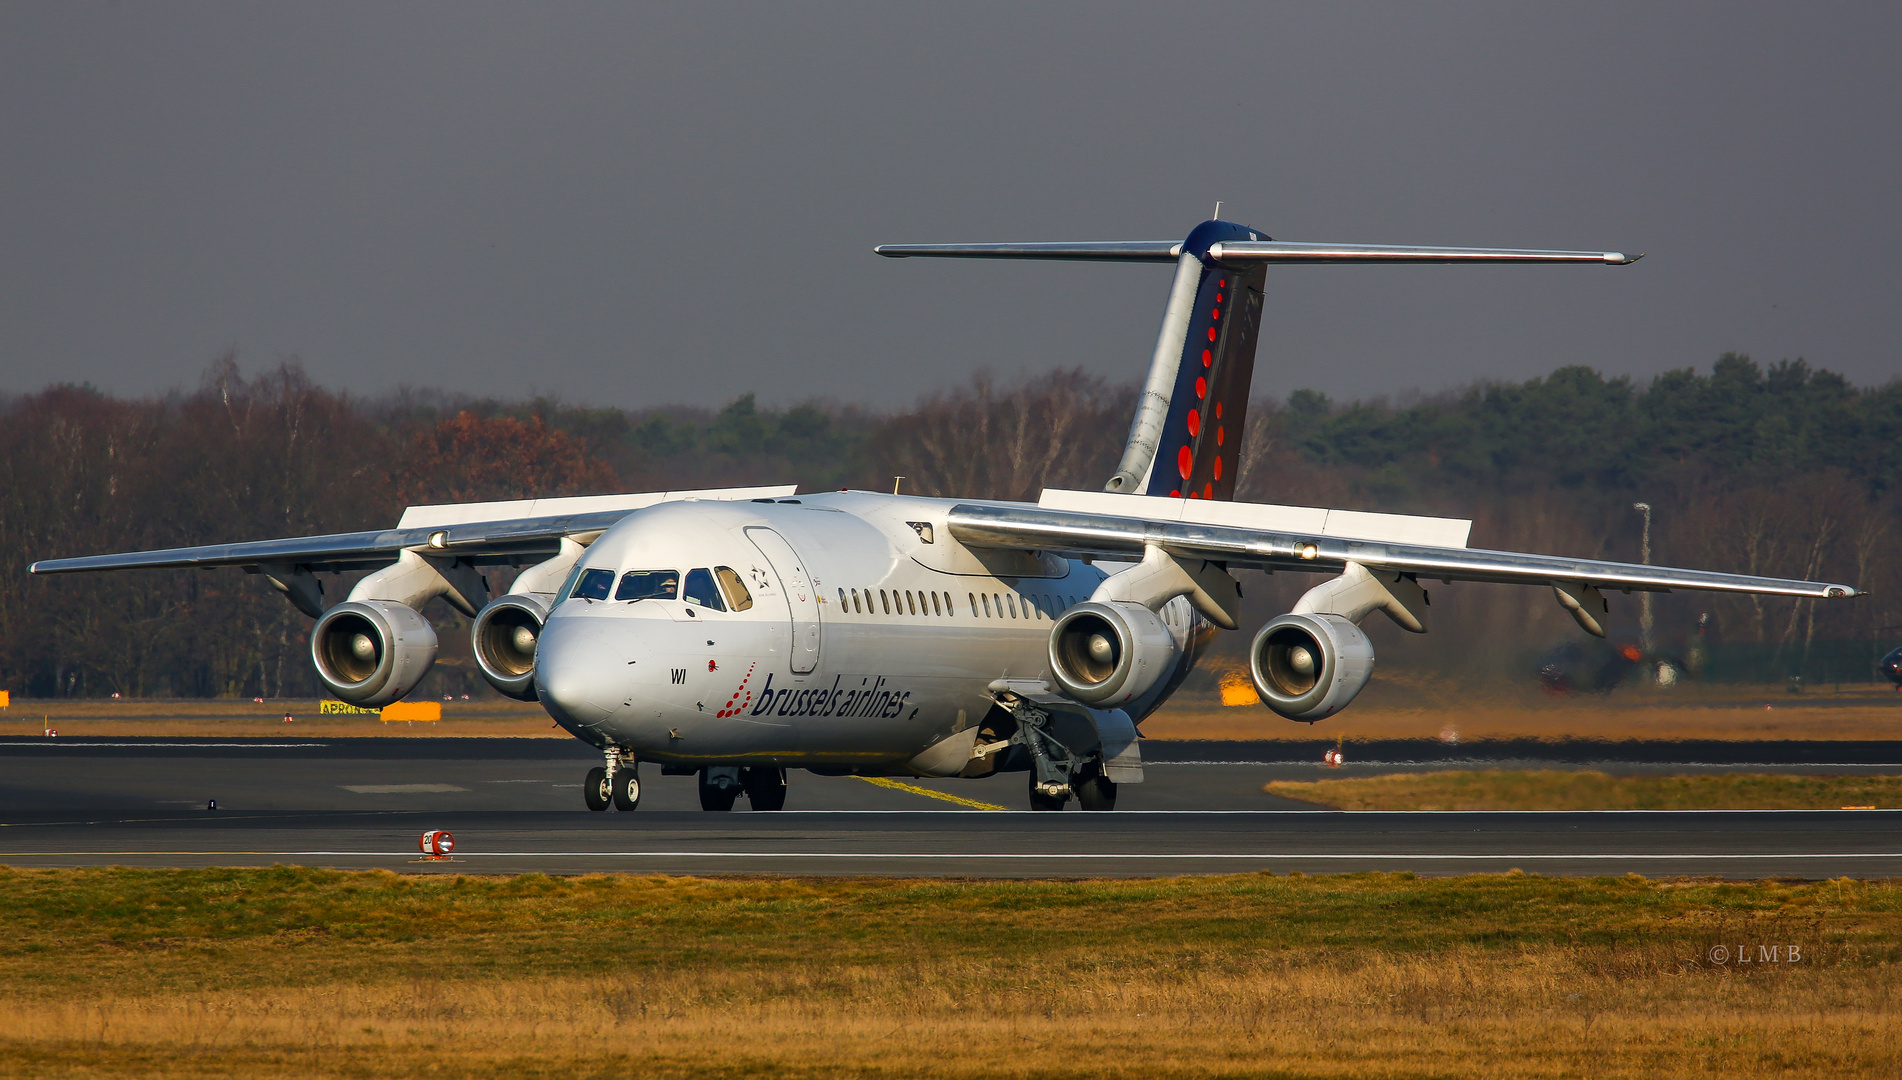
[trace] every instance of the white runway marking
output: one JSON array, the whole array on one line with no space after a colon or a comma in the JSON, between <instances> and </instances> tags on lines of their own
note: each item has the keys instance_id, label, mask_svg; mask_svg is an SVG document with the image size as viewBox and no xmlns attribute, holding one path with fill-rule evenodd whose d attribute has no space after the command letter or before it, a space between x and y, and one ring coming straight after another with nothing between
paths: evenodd
<instances>
[{"instance_id":1,"label":"white runway marking","mask_svg":"<svg viewBox=\"0 0 1902 1080\"><path fill-rule=\"evenodd\" d=\"M1413 862L1450 861L1709 861L1791 859L1812 860L1841 859L1902 859L1902 852L1789 853L1580 853L1492 854L1470 853L1429 854L1425 853L1023 853L862 852L662 851L529 851L473 852L457 849L457 859L490 858L786 859L957 860L1003 861L1008 860L1140 860L1145 861L1222 860L1408 861ZM226 856L410 858L414 851L306 851L0 851L0 857L39 856Z\"/></svg>"},{"instance_id":2,"label":"white runway marking","mask_svg":"<svg viewBox=\"0 0 1902 1080\"><path fill-rule=\"evenodd\" d=\"M342 788L359 794L430 794L460 792L465 792L470 789L454 785L439 783L415 783L413 784L382 784L338 785Z\"/></svg>"},{"instance_id":3,"label":"white runway marking","mask_svg":"<svg viewBox=\"0 0 1902 1080\"><path fill-rule=\"evenodd\" d=\"M1486 759L1474 758L1410 761L1348 760L1343 768L1404 768L1470 766L1496 766L1529 762L1548 763L1565 768L1582 768L1588 766L1603 766L1661 768L1748 769L1786 770L1796 768L1850 768L1902 770L1902 763L1834 762L1648 762L1611 758L1560 762L1549 758L1526 757L1507 759ZM1320 761L1305 759L1249 760L1144 761L1144 767L1181 765L1188 766L1205 766L1218 765L1264 767L1312 766L1317 769L1326 767Z\"/></svg>"}]
</instances>

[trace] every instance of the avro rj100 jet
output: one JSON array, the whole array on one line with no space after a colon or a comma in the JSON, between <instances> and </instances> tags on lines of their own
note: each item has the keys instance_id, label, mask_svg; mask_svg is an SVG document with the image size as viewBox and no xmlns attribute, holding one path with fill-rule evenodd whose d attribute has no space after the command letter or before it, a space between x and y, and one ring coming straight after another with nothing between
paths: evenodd
<instances>
[{"instance_id":1,"label":"avro rj100 jet","mask_svg":"<svg viewBox=\"0 0 1902 1080\"><path fill-rule=\"evenodd\" d=\"M742 793L755 811L783 807L789 768L829 775L963 777L1025 772L1033 810L1111 810L1119 786L1143 780L1138 728L1179 686L1213 633L1239 629L1238 569L1307 573L1320 579L1289 611L1256 629L1249 653L1254 686L1266 708L1292 721L1315 723L1345 708L1368 683L1376 658L1360 623L1377 611L1414 634L1429 630L1428 584L1458 580L1525 584L1548 590L1586 633L1605 635L1609 592L1702 590L1830 599L1857 595L1851 586L1468 548L1469 521L1232 502L1269 266L1313 263L1629 263L1636 257L1598 252L1286 243L1228 221L1208 220L1178 241L887 246L881 256L1155 262L1176 268L1124 455L1101 491L1046 490L1037 504L848 491L801 495L788 486L411 507L390 530L40 561L34 574L121 569L238 566L261 576L311 619L310 652L321 683L344 702L381 707L410 694L435 661L438 637L420 611L435 596L474 619L474 647L483 675L503 695L541 703L559 725L604 753L583 787L589 808L633 810L640 798L640 763L698 777L702 807L729 811ZM316 572L369 571L341 602L328 602ZM485 568L523 567L508 595L490 598Z\"/></svg>"}]
</instances>

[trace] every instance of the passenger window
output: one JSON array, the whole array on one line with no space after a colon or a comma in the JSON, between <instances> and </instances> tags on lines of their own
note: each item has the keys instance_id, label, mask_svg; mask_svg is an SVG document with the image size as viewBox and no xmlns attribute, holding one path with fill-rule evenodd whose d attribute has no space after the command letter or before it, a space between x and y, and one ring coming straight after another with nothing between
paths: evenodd
<instances>
[{"instance_id":1,"label":"passenger window","mask_svg":"<svg viewBox=\"0 0 1902 1080\"><path fill-rule=\"evenodd\" d=\"M974 618L978 616L978 606L976 597L974 593L967 593L967 598L969 601L972 615Z\"/></svg>"},{"instance_id":2,"label":"passenger window","mask_svg":"<svg viewBox=\"0 0 1902 1080\"><path fill-rule=\"evenodd\" d=\"M984 618L992 618L991 605L991 600L990 596L986 595L981 597L983 604Z\"/></svg>"},{"instance_id":3,"label":"passenger window","mask_svg":"<svg viewBox=\"0 0 1902 1080\"><path fill-rule=\"evenodd\" d=\"M1017 605L1014 596L1005 598L1009 605L1010 615L1011 619L1016 619L1020 617L1018 611Z\"/></svg>"},{"instance_id":4,"label":"passenger window","mask_svg":"<svg viewBox=\"0 0 1902 1080\"><path fill-rule=\"evenodd\" d=\"M913 615L917 615L917 604L914 593L910 590L906 590L905 595L908 608Z\"/></svg>"},{"instance_id":5,"label":"passenger window","mask_svg":"<svg viewBox=\"0 0 1902 1080\"><path fill-rule=\"evenodd\" d=\"M861 603L859 591L854 588L851 591L852 611L859 613L863 613L863 607Z\"/></svg>"},{"instance_id":6,"label":"passenger window","mask_svg":"<svg viewBox=\"0 0 1902 1080\"><path fill-rule=\"evenodd\" d=\"M849 612L850 608L845 589L841 588L838 591L840 608L842 612Z\"/></svg>"},{"instance_id":7,"label":"passenger window","mask_svg":"<svg viewBox=\"0 0 1902 1080\"><path fill-rule=\"evenodd\" d=\"M586 569L579 577L571 596L592 600L606 600L613 585L614 572L606 569Z\"/></svg>"},{"instance_id":8,"label":"passenger window","mask_svg":"<svg viewBox=\"0 0 1902 1080\"><path fill-rule=\"evenodd\" d=\"M687 575L682 595L688 602L718 611L726 610L715 587L712 572L704 568L691 570Z\"/></svg>"},{"instance_id":9,"label":"passenger window","mask_svg":"<svg viewBox=\"0 0 1902 1080\"><path fill-rule=\"evenodd\" d=\"M891 614L891 606L889 596L886 590L880 589L880 596L881 605L885 614Z\"/></svg>"},{"instance_id":10,"label":"passenger window","mask_svg":"<svg viewBox=\"0 0 1902 1080\"><path fill-rule=\"evenodd\" d=\"M932 613L937 616L942 616L943 612L940 607L938 594L935 592L930 593Z\"/></svg>"},{"instance_id":11,"label":"passenger window","mask_svg":"<svg viewBox=\"0 0 1902 1080\"><path fill-rule=\"evenodd\" d=\"M728 608L733 611L743 611L751 608L753 601L748 590L739 575L729 567L722 566L714 568L714 574L725 596Z\"/></svg>"},{"instance_id":12,"label":"passenger window","mask_svg":"<svg viewBox=\"0 0 1902 1080\"><path fill-rule=\"evenodd\" d=\"M673 570L648 570L644 571L630 571L624 574L615 593L615 600L632 602L647 599L676 599L679 595L679 575Z\"/></svg>"},{"instance_id":13,"label":"passenger window","mask_svg":"<svg viewBox=\"0 0 1902 1080\"><path fill-rule=\"evenodd\" d=\"M955 615L954 600L951 593L947 592L943 594L944 602L944 609L947 616Z\"/></svg>"}]
</instances>

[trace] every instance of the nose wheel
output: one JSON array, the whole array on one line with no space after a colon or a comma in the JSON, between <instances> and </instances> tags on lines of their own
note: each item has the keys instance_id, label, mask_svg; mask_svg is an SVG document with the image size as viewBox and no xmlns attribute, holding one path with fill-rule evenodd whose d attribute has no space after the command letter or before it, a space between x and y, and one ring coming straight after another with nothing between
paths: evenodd
<instances>
[{"instance_id":1,"label":"nose wheel","mask_svg":"<svg viewBox=\"0 0 1902 1080\"><path fill-rule=\"evenodd\" d=\"M588 771L583 786L583 793L587 808L591 811L605 811L611 803L612 791L607 770L603 767L597 766Z\"/></svg>"},{"instance_id":2,"label":"nose wheel","mask_svg":"<svg viewBox=\"0 0 1902 1080\"><path fill-rule=\"evenodd\" d=\"M582 785L585 804L590 811L605 811L611 806L622 811L632 811L638 806L641 789L638 774L638 762L630 755L625 756L611 747L607 752L606 764L589 770Z\"/></svg>"},{"instance_id":3,"label":"nose wheel","mask_svg":"<svg viewBox=\"0 0 1902 1080\"><path fill-rule=\"evenodd\" d=\"M634 811L639 804L641 789L637 766L629 765L616 772L612 784L612 798L615 808L620 811Z\"/></svg>"}]
</instances>

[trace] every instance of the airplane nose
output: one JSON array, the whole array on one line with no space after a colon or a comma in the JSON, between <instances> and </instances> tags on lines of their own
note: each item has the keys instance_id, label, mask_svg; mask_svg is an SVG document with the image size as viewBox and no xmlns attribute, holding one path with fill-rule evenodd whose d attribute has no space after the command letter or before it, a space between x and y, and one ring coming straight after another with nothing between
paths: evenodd
<instances>
[{"instance_id":1,"label":"airplane nose","mask_svg":"<svg viewBox=\"0 0 1902 1080\"><path fill-rule=\"evenodd\" d=\"M622 669L626 664L601 619L550 619L537 644L535 681L538 695L548 710L578 726L595 725L610 716L621 703L620 685L625 681Z\"/></svg>"}]
</instances>

